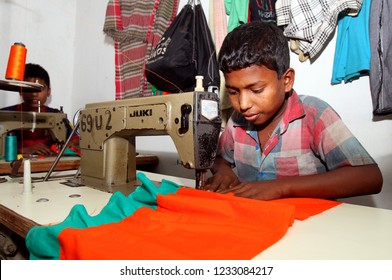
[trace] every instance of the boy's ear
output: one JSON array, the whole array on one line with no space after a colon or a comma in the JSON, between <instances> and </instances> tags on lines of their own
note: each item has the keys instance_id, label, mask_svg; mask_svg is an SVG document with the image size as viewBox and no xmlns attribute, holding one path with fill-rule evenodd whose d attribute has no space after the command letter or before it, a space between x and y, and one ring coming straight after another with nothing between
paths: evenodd
<instances>
[{"instance_id":1,"label":"boy's ear","mask_svg":"<svg viewBox=\"0 0 392 280\"><path fill-rule=\"evenodd\" d=\"M284 73L282 78L284 79L285 92L288 92L292 90L293 88L295 77L295 70L292 68L288 68L285 73Z\"/></svg>"},{"instance_id":2,"label":"boy's ear","mask_svg":"<svg viewBox=\"0 0 392 280\"><path fill-rule=\"evenodd\" d=\"M48 98L51 94L51 88L48 88L47 93Z\"/></svg>"}]
</instances>

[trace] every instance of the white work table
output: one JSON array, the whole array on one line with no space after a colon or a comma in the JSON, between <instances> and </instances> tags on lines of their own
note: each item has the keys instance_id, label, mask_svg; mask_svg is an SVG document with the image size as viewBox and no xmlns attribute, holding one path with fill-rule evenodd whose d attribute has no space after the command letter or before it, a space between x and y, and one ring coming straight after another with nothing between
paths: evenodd
<instances>
[{"instance_id":1,"label":"white work table","mask_svg":"<svg viewBox=\"0 0 392 280\"><path fill-rule=\"evenodd\" d=\"M392 210L374 208L344 203L304 221L296 221L281 240L254 258L256 259L347 259L392 260ZM66 180L56 180L44 182L33 183L33 193L28 195L22 195L23 186L22 179L13 179L6 177L8 182L0 183L0 222L23 237L33 225L48 225L62 222L68 215L72 207L77 204L83 204L90 215L97 215L109 200L111 194L88 187L71 187L60 184ZM144 172L149 179L158 182L164 178L185 186L194 186L194 180ZM59 172L53 172L52 177L58 176Z\"/></svg>"},{"instance_id":2,"label":"white work table","mask_svg":"<svg viewBox=\"0 0 392 280\"><path fill-rule=\"evenodd\" d=\"M73 174L75 174L76 170L67 171L53 172L48 180L44 182L33 182L32 194L23 194L23 177L15 178L11 178L7 176L2 176L8 180L4 183L0 183L0 222L24 238L31 226L40 225L49 225L62 222L68 215L73 206L77 204L84 205L89 215L93 216L98 214L107 203L112 194L85 186L77 187L70 187L61 183L71 179ZM169 176L166 175L163 177L183 186L194 186L194 180ZM142 171L151 180L160 182L163 176L153 173ZM32 179L36 178L45 177L46 173L32 173ZM65 175L69 176L65 179L55 179Z\"/></svg>"}]
</instances>

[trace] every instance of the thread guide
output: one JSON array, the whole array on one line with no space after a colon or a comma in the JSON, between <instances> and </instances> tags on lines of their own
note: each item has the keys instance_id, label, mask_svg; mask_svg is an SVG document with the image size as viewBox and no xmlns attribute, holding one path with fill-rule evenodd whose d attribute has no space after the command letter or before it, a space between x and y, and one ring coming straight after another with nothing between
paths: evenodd
<instances>
[{"instance_id":1,"label":"thread guide","mask_svg":"<svg viewBox=\"0 0 392 280\"><path fill-rule=\"evenodd\" d=\"M41 91L44 87L43 85L39 84L39 83L14 80L0 80L0 89L8 91L14 91L18 92L22 91L27 92L34 92Z\"/></svg>"}]
</instances>

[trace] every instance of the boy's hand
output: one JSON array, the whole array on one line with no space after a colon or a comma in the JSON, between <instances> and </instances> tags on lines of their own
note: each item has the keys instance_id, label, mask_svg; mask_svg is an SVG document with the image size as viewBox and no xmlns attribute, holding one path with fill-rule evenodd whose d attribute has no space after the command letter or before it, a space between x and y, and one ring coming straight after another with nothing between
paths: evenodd
<instances>
[{"instance_id":1,"label":"boy's hand","mask_svg":"<svg viewBox=\"0 0 392 280\"><path fill-rule=\"evenodd\" d=\"M211 171L214 175L206 180L206 184L204 190L208 191L212 191L216 192L225 190L240 183L229 162L224 159L220 157L216 157L215 160L214 165Z\"/></svg>"},{"instance_id":2,"label":"boy's hand","mask_svg":"<svg viewBox=\"0 0 392 280\"><path fill-rule=\"evenodd\" d=\"M262 182L249 182L241 183L235 186L233 186L228 189L222 190L218 190L218 192L224 194L228 193L232 193L236 196L247 198L257 199L262 200L267 200L278 199L283 197L283 193L282 189L278 186L273 186L273 181L266 181Z\"/></svg>"},{"instance_id":3,"label":"boy's hand","mask_svg":"<svg viewBox=\"0 0 392 280\"><path fill-rule=\"evenodd\" d=\"M34 154L46 156L51 154L52 152L49 147L42 143L38 143L36 144L28 147L24 147L23 150L23 154Z\"/></svg>"},{"instance_id":4,"label":"boy's hand","mask_svg":"<svg viewBox=\"0 0 392 280\"><path fill-rule=\"evenodd\" d=\"M226 190L230 190L233 186L240 184L238 179L235 175L234 173L229 172L229 174L219 173L216 174L212 177L208 178L204 190L210 191L219 192Z\"/></svg>"}]
</instances>

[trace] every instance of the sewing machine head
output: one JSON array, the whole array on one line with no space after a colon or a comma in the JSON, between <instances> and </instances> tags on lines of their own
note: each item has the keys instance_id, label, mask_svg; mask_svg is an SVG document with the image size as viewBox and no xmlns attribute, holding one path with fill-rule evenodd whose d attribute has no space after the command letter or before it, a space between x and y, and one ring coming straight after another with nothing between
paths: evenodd
<instances>
[{"instance_id":1,"label":"sewing machine head","mask_svg":"<svg viewBox=\"0 0 392 280\"><path fill-rule=\"evenodd\" d=\"M169 135L175 144L182 165L196 170L196 174L203 172L211 167L215 158L217 145L221 126L221 117L219 99L217 93L203 92L190 92L186 93L128 99L101 103L87 104L84 110L80 110L79 123L81 158L81 182L86 185L110 192L119 191L128 194L133 191L136 186L136 159L135 136L154 135Z\"/></svg>"},{"instance_id":2,"label":"sewing machine head","mask_svg":"<svg viewBox=\"0 0 392 280\"><path fill-rule=\"evenodd\" d=\"M6 111L0 111L0 158L4 156L5 142L5 137L9 132L22 129L48 129L55 140L60 143L64 143L66 140L66 136L67 132L66 128L65 121L67 117L65 113L46 113L28 112Z\"/></svg>"}]
</instances>

